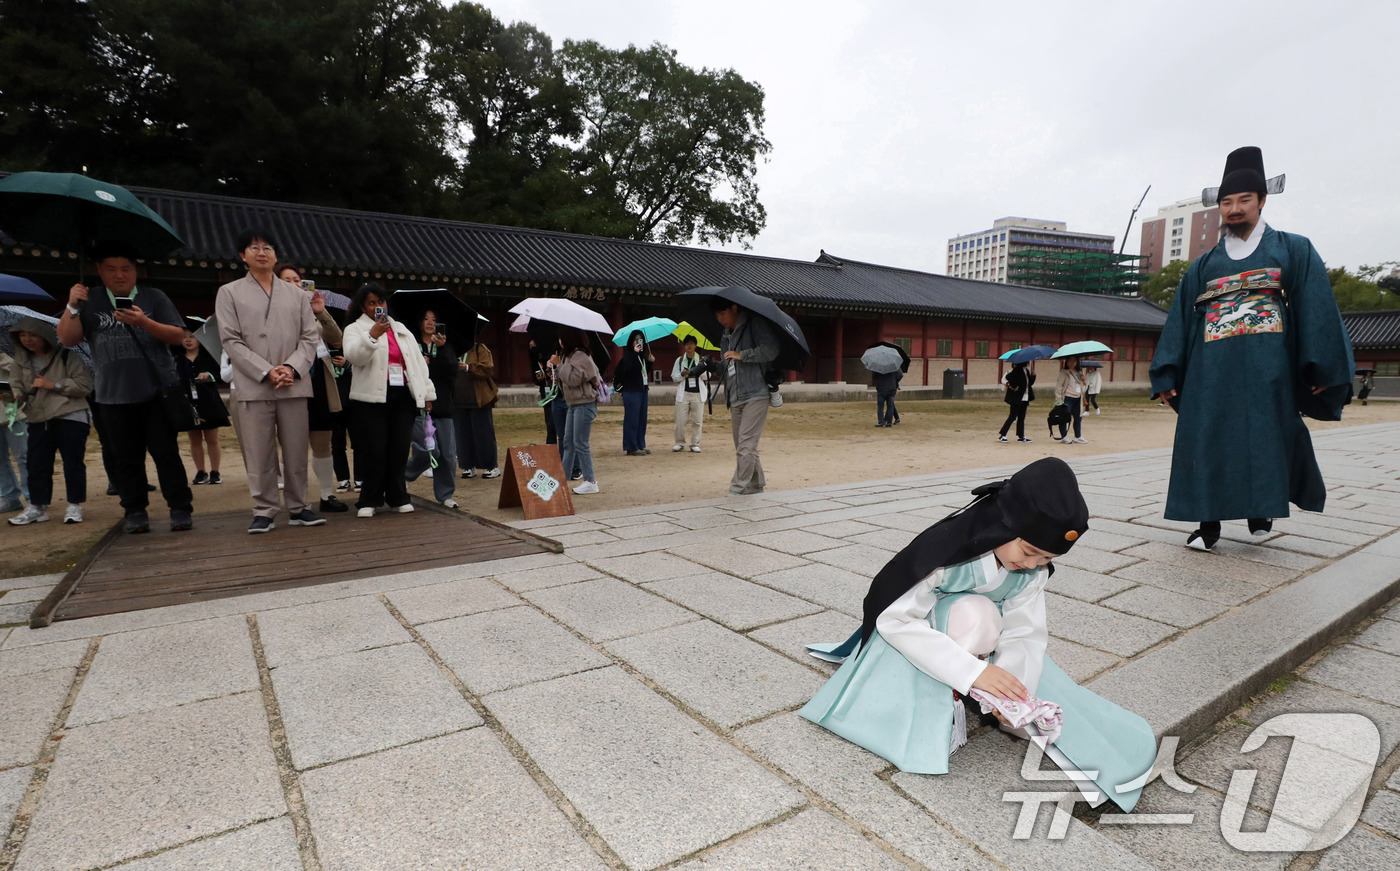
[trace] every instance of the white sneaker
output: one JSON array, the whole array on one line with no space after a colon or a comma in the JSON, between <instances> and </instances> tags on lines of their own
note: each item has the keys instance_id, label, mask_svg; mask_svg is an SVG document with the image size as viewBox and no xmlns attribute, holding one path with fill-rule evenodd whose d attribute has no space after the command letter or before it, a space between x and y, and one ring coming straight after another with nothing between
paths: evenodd
<instances>
[{"instance_id":1,"label":"white sneaker","mask_svg":"<svg viewBox=\"0 0 1400 871\"><path fill-rule=\"evenodd\" d=\"M493 479L501 476L502 473L498 466L488 471L482 473L481 477L484 479Z\"/></svg>"},{"instance_id":2,"label":"white sneaker","mask_svg":"<svg viewBox=\"0 0 1400 871\"><path fill-rule=\"evenodd\" d=\"M672 449L673 452L681 452L684 450L684 446L680 444L675 444Z\"/></svg>"},{"instance_id":3,"label":"white sneaker","mask_svg":"<svg viewBox=\"0 0 1400 871\"><path fill-rule=\"evenodd\" d=\"M700 453L701 449L699 445L695 445L690 447L690 451L696 453Z\"/></svg>"},{"instance_id":4,"label":"white sneaker","mask_svg":"<svg viewBox=\"0 0 1400 871\"><path fill-rule=\"evenodd\" d=\"M1073 439L1073 443L1078 444L1086 444L1088 440L1082 437L1077 437Z\"/></svg>"},{"instance_id":5,"label":"white sneaker","mask_svg":"<svg viewBox=\"0 0 1400 871\"><path fill-rule=\"evenodd\" d=\"M1065 444L1071 444L1074 442L1073 437L1067 435L1067 436L1063 437L1060 441Z\"/></svg>"},{"instance_id":6,"label":"white sneaker","mask_svg":"<svg viewBox=\"0 0 1400 871\"><path fill-rule=\"evenodd\" d=\"M405 503L405 504L393 507L392 510L402 514L411 513L415 510L413 505L410 503Z\"/></svg>"},{"instance_id":7,"label":"white sneaker","mask_svg":"<svg viewBox=\"0 0 1400 871\"><path fill-rule=\"evenodd\" d=\"M1094 413L1097 415L1101 415L1101 410L1102 409L1096 408Z\"/></svg>"},{"instance_id":8,"label":"white sneaker","mask_svg":"<svg viewBox=\"0 0 1400 871\"><path fill-rule=\"evenodd\" d=\"M41 522L47 522L49 518L44 509L44 507L31 504L16 516L9 518L10 525L20 526ZM597 492L596 489L591 492Z\"/></svg>"},{"instance_id":9,"label":"white sneaker","mask_svg":"<svg viewBox=\"0 0 1400 871\"><path fill-rule=\"evenodd\" d=\"M457 509L459 506L455 499L450 498L440 503L445 507L451 509Z\"/></svg>"},{"instance_id":10,"label":"white sneaker","mask_svg":"<svg viewBox=\"0 0 1400 871\"><path fill-rule=\"evenodd\" d=\"M429 479L433 479L433 470L430 468L423 470L422 477Z\"/></svg>"},{"instance_id":11,"label":"white sneaker","mask_svg":"<svg viewBox=\"0 0 1400 871\"><path fill-rule=\"evenodd\" d=\"M83 523L83 516L81 506L77 504L69 504L66 509L63 522L66 524Z\"/></svg>"},{"instance_id":12,"label":"white sneaker","mask_svg":"<svg viewBox=\"0 0 1400 871\"><path fill-rule=\"evenodd\" d=\"M597 483L593 481L589 481L585 480L583 483L573 489L574 494L583 495L598 494L600 490Z\"/></svg>"},{"instance_id":13,"label":"white sneaker","mask_svg":"<svg viewBox=\"0 0 1400 871\"><path fill-rule=\"evenodd\" d=\"M373 507L362 507L357 510L357 518L369 518L374 516L376 509Z\"/></svg>"}]
</instances>

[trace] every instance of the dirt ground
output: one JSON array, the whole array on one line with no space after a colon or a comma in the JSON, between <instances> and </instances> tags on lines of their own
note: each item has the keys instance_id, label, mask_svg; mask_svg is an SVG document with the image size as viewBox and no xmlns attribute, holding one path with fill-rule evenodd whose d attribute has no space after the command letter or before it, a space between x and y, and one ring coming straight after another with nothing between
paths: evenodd
<instances>
[{"instance_id":1,"label":"dirt ground","mask_svg":"<svg viewBox=\"0 0 1400 871\"><path fill-rule=\"evenodd\" d=\"M1051 404L1040 400L1032 405L1026 426L1032 444L1000 443L995 438L1007 406L995 399L900 402L901 425L888 429L875 428L875 403L789 403L771 413L759 448L770 489L785 489L1027 462L1047 455L1074 456L1165 447L1172 445L1175 413L1138 395L1102 395L1103 414L1084 419L1085 445L1067 445L1048 439L1044 421ZM625 457L621 447L622 405L603 407L593 429L592 448L601 494L574 498L579 513L725 496L735 460L727 410L718 404L706 421L701 453L672 453L673 404L657 400L670 391L655 391L646 433L651 456ZM61 501L46 524L0 528L0 578L68 570L122 515L116 497L104 496L107 485L96 438L90 439L87 462L89 499L83 524L63 525ZM190 535L190 546L198 546L199 514L252 508L233 429L221 430L223 485L195 487L195 529ZM498 409L495 420L502 463L507 447L544 442L543 412L537 409ZM520 509L497 510L501 480L457 480L456 497L464 510L503 521L521 519ZM1400 402L1349 406L1341 423L1308 422L1312 430L1400 421ZM432 499L431 481L425 478L410 485L410 493ZM152 493L152 522L162 522L167 514L158 493ZM331 522L372 523L351 513L330 515ZM61 470L55 482L55 494L63 494ZM194 469L182 436L187 469ZM353 503L354 493L339 496Z\"/></svg>"}]
</instances>

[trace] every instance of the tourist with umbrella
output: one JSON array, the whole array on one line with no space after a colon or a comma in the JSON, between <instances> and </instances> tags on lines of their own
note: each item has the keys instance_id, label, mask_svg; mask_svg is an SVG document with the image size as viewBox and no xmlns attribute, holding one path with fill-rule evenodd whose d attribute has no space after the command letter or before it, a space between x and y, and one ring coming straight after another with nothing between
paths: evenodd
<instances>
[{"instance_id":1,"label":"tourist with umbrella","mask_svg":"<svg viewBox=\"0 0 1400 871\"><path fill-rule=\"evenodd\" d=\"M643 330L633 328L627 336L625 349L615 368L614 379L615 390L621 391L624 405L623 438L623 449L627 456L650 455L645 439L649 401L650 368L655 359L647 344ZM670 328L662 333L669 336Z\"/></svg>"},{"instance_id":2,"label":"tourist with umbrella","mask_svg":"<svg viewBox=\"0 0 1400 871\"><path fill-rule=\"evenodd\" d=\"M757 449L770 407L782 403L775 390L783 369L800 369L810 351L798 325L771 301L742 286L697 288L678 294L686 319L701 331L719 332L726 402L731 412L731 425L736 452L736 469L729 486L730 495L744 495L764 492L767 483Z\"/></svg>"},{"instance_id":3,"label":"tourist with umbrella","mask_svg":"<svg viewBox=\"0 0 1400 871\"><path fill-rule=\"evenodd\" d=\"M1033 441L1024 434L1024 424L1029 404L1035 397L1033 386L1037 377L1030 365L1036 360L1050 356L1055 350L1053 346L1035 345L1006 352L999 358L1012 364L1012 368L1003 379L1006 389L1004 400L1009 406L1008 416L999 433L998 441L1008 442L1007 434L1013 422L1016 423L1017 442L1026 443Z\"/></svg>"},{"instance_id":4,"label":"tourist with umbrella","mask_svg":"<svg viewBox=\"0 0 1400 871\"><path fill-rule=\"evenodd\" d=\"M1083 410L1087 413L1091 405L1096 415L1102 414L1098 403L1097 396L1101 392L1102 382L1101 372L1102 363L1095 361L1083 361L1081 367L1086 371L1085 384L1085 391L1086 403Z\"/></svg>"},{"instance_id":5,"label":"tourist with umbrella","mask_svg":"<svg viewBox=\"0 0 1400 871\"><path fill-rule=\"evenodd\" d=\"M688 445L690 452L699 453L704 419L704 404L708 396L708 374L714 365L712 360L700 356L697 351L701 338L695 331L685 333L681 341L682 351L673 364L672 379L677 383L675 405L675 423L673 452L682 452Z\"/></svg>"},{"instance_id":6,"label":"tourist with umbrella","mask_svg":"<svg viewBox=\"0 0 1400 871\"><path fill-rule=\"evenodd\" d=\"M575 468L581 469L583 481L572 491L579 495L590 495L600 492L594 470L591 452L591 428L596 416L602 376L590 350L590 340L585 330L574 328L560 329L560 339L567 352L553 355L549 362L554 367L567 408L565 424L560 440L562 467L567 475Z\"/></svg>"},{"instance_id":7,"label":"tourist with umbrella","mask_svg":"<svg viewBox=\"0 0 1400 871\"><path fill-rule=\"evenodd\" d=\"M880 342L866 350L861 359L863 364L874 375L874 383L877 394L877 428L888 428L899 421L894 401L898 386L909 365L909 358L902 348L891 342Z\"/></svg>"}]
</instances>

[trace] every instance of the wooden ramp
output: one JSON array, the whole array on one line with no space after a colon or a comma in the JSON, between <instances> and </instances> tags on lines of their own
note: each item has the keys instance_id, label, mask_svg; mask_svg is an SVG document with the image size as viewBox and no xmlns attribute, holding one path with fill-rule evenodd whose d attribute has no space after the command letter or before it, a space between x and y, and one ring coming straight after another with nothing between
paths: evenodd
<instances>
[{"instance_id":1,"label":"wooden ramp","mask_svg":"<svg viewBox=\"0 0 1400 871\"><path fill-rule=\"evenodd\" d=\"M288 527L284 511L271 534L253 536L246 533L251 515L245 511L195 515L195 529L175 534L154 518L150 535L126 535L119 521L36 607L29 624L36 629L57 621L329 583L377 575L438 568L537 553L564 551L557 542L414 497L415 513L380 513L372 519L357 519L353 512L327 515L328 523L317 527Z\"/></svg>"}]
</instances>

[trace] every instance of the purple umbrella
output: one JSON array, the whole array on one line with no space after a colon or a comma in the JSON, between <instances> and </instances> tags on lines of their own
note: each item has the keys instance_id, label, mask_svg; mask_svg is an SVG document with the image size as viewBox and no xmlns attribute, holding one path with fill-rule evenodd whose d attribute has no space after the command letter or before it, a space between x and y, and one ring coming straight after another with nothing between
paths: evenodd
<instances>
[{"instance_id":1,"label":"purple umbrella","mask_svg":"<svg viewBox=\"0 0 1400 871\"><path fill-rule=\"evenodd\" d=\"M17 276L5 274L0 274L0 303L45 302L53 302L54 298L33 282L27 279Z\"/></svg>"}]
</instances>

